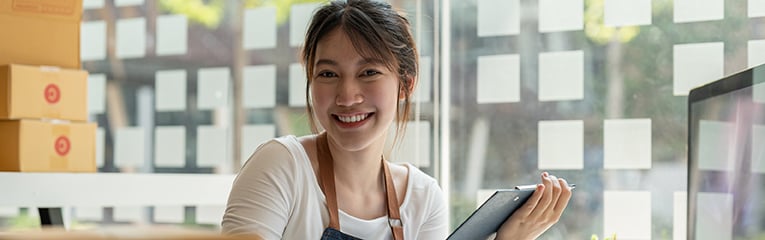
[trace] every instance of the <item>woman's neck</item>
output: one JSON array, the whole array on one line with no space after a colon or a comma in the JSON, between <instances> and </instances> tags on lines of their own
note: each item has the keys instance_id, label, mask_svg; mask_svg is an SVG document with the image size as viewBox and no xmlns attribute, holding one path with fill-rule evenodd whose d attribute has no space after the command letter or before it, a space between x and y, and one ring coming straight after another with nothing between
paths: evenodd
<instances>
[{"instance_id":1,"label":"woman's neck","mask_svg":"<svg viewBox=\"0 0 765 240\"><path fill-rule=\"evenodd\" d=\"M381 164L384 145L384 137L381 143L374 142L367 148L357 151L347 151L337 146L329 137L328 142L333 159L334 173L336 180L336 185L346 187L351 191L368 192L371 190L382 189Z\"/></svg>"}]
</instances>

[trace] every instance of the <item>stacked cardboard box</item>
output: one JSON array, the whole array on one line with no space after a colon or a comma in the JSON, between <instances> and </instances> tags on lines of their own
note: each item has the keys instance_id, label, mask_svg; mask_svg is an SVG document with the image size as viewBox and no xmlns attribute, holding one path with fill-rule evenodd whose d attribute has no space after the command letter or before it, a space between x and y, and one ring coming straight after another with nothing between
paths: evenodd
<instances>
[{"instance_id":1,"label":"stacked cardboard box","mask_svg":"<svg viewBox=\"0 0 765 240\"><path fill-rule=\"evenodd\" d=\"M79 44L82 0L0 0L0 24L4 37L0 38L0 147L0 171L41 172L95 172L95 140L96 124L87 122L87 72L80 69Z\"/></svg>"}]
</instances>

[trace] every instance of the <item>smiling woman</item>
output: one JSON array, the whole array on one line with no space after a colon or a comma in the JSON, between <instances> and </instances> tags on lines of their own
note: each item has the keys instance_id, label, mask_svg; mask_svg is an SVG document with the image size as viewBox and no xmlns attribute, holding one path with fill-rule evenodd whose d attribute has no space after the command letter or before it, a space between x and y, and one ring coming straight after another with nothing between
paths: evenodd
<instances>
[{"instance_id":1,"label":"smiling woman","mask_svg":"<svg viewBox=\"0 0 765 240\"><path fill-rule=\"evenodd\" d=\"M223 221L223 232L230 234L256 234L268 239L444 239L448 234L447 204L435 179L410 164L391 164L383 158L389 130L394 121L399 125L399 137L408 118L410 100L417 77L418 56L408 21L386 3L372 0L331 1L317 10L308 28L302 54L308 80L306 85L307 107L314 134L302 137L288 136L277 138L260 146L241 170L233 186ZM570 197L570 191L565 180L543 173L542 182L522 210L508 218L499 231L498 239L517 238L528 239L537 237L558 220Z\"/></svg>"}]
</instances>

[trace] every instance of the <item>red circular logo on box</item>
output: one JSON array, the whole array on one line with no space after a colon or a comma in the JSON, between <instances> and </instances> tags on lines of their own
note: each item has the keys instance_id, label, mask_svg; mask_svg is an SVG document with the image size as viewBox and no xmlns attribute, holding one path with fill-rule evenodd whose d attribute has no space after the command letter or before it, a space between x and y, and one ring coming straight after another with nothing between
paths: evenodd
<instances>
[{"instance_id":1,"label":"red circular logo on box","mask_svg":"<svg viewBox=\"0 0 765 240\"><path fill-rule=\"evenodd\" d=\"M44 92L44 96L47 102L51 104L53 104L57 103L60 99L61 95L59 87L55 84L51 84L47 85Z\"/></svg>"},{"instance_id":2,"label":"red circular logo on box","mask_svg":"<svg viewBox=\"0 0 765 240\"><path fill-rule=\"evenodd\" d=\"M63 156L67 155L70 150L71 147L69 139L65 136L61 136L56 139L54 148L57 153L61 156Z\"/></svg>"}]
</instances>

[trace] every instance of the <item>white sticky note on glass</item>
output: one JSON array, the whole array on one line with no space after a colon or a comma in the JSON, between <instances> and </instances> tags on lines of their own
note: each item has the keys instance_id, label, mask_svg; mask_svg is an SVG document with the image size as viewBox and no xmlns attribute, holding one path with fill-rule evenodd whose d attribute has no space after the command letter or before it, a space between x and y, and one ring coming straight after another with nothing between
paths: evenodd
<instances>
[{"instance_id":1,"label":"white sticky note on glass","mask_svg":"<svg viewBox=\"0 0 765 240\"><path fill-rule=\"evenodd\" d=\"M0 207L0 217L14 218L20 215L20 209L17 207Z\"/></svg>"},{"instance_id":2,"label":"white sticky note on glass","mask_svg":"<svg viewBox=\"0 0 765 240\"><path fill-rule=\"evenodd\" d=\"M144 0L114 0L114 2L115 6L120 7L127 6L142 5L144 4Z\"/></svg>"},{"instance_id":3,"label":"white sticky note on glass","mask_svg":"<svg viewBox=\"0 0 765 240\"><path fill-rule=\"evenodd\" d=\"M105 147L105 132L104 128L100 127L99 126L96 130L96 166L100 168L104 166L105 161L104 157Z\"/></svg>"},{"instance_id":4,"label":"white sticky note on glass","mask_svg":"<svg viewBox=\"0 0 765 240\"><path fill-rule=\"evenodd\" d=\"M102 8L104 5L104 0L83 0L83 8L84 10L91 9L95 9Z\"/></svg>"},{"instance_id":5,"label":"white sticky note on glass","mask_svg":"<svg viewBox=\"0 0 765 240\"><path fill-rule=\"evenodd\" d=\"M479 189L476 194L476 209L479 207L489 199L497 190L498 189Z\"/></svg>"},{"instance_id":6,"label":"white sticky note on glass","mask_svg":"<svg viewBox=\"0 0 765 240\"><path fill-rule=\"evenodd\" d=\"M412 97L412 102L430 102L432 97L431 98L432 84L432 58L427 56L420 56L418 77L417 78L419 82L416 84L415 92Z\"/></svg>"},{"instance_id":7,"label":"white sticky note on glass","mask_svg":"<svg viewBox=\"0 0 765 240\"><path fill-rule=\"evenodd\" d=\"M603 236L611 236L614 234L620 239L651 239L651 193L642 191L604 191L603 215L604 227Z\"/></svg>"},{"instance_id":8,"label":"white sticky note on glass","mask_svg":"<svg viewBox=\"0 0 765 240\"><path fill-rule=\"evenodd\" d=\"M765 67L760 67L754 69L752 74L753 80L752 94L753 102L763 104L765 104Z\"/></svg>"},{"instance_id":9,"label":"white sticky note on glass","mask_svg":"<svg viewBox=\"0 0 765 240\"><path fill-rule=\"evenodd\" d=\"M479 104L484 103L493 103L516 102L520 101L520 60L519 55L495 55L493 56L479 56L477 62L477 101Z\"/></svg>"},{"instance_id":10,"label":"white sticky note on glass","mask_svg":"<svg viewBox=\"0 0 765 240\"><path fill-rule=\"evenodd\" d=\"M74 208L74 212L73 214L77 220L84 221L103 221L103 212L104 212L102 207L86 206L79 206L81 207L76 207Z\"/></svg>"},{"instance_id":11,"label":"white sticky note on glass","mask_svg":"<svg viewBox=\"0 0 765 240\"><path fill-rule=\"evenodd\" d=\"M197 98L198 103L197 106L199 110L210 110L219 107L226 107L228 103L229 93L230 72L229 68L223 67L221 68L211 68L199 69L198 73Z\"/></svg>"},{"instance_id":12,"label":"white sticky note on glass","mask_svg":"<svg viewBox=\"0 0 765 240\"><path fill-rule=\"evenodd\" d=\"M604 121L604 169L650 169L652 164L652 158L651 119L615 119Z\"/></svg>"},{"instance_id":13,"label":"white sticky note on glass","mask_svg":"<svg viewBox=\"0 0 765 240\"><path fill-rule=\"evenodd\" d=\"M305 92L307 83L305 70L301 64L297 63L294 63L289 65L289 106L294 107L299 107L306 106L306 96Z\"/></svg>"},{"instance_id":14,"label":"white sticky note on glass","mask_svg":"<svg viewBox=\"0 0 765 240\"><path fill-rule=\"evenodd\" d=\"M105 100L106 80L106 76L103 74L90 74L88 77L88 114L99 114L104 113L105 109Z\"/></svg>"},{"instance_id":15,"label":"white sticky note on glass","mask_svg":"<svg viewBox=\"0 0 765 240\"><path fill-rule=\"evenodd\" d=\"M754 67L760 65L765 64L765 40L749 40L748 43L748 67Z\"/></svg>"},{"instance_id":16,"label":"white sticky note on glass","mask_svg":"<svg viewBox=\"0 0 765 240\"><path fill-rule=\"evenodd\" d=\"M196 206L196 223L201 224L211 224L220 225L225 211L225 206Z\"/></svg>"},{"instance_id":17,"label":"white sticky note on glass","mask_svg":"<svg viewBox=\"0 0 765 240\"><path fill-rule=\"evenodd\" d=\"M699 192L697 198L695 234L698 240L717 240L732 239L733 230L733 196L728 193L711 193Z\"/></svg>"},{"instance_id":18,"label":"white sticky note on glass","mask_svg":"<svg viewBox=\"0 0 765 240\"><path fill-rule=\"evenodd\" d=\"M765 146L765 125L754 124L752 127L752 146L759 146L761 147L751 147L752 151L751 155L752 162L751 167L753 173L765 173L765 148L761 146L764 146Z\"/></svg>"},{"instance_id":19,"label":"white sticky note on glass","mask_svg":"<svg viewBox=\"0 0 765 240\"><path fill-rule=\"evenodd\" d=\"M145 148L144 144L146 140L145 137L145 132L143 128L139 127L129 127L125 128L116 129L114 147L114 164L118 167L140 167L143 165L145 158Z\"/></svg>"},{"instance_id":20,"label":"white sticky note on glass","mask_svg":"<svg viewBox=\"0 0 765 240\"><path fill-rule=\"evenodd\" d=\"M720 20L724 18L724 0L674 0L674 22L678 23L715 20Z\"/></svg>"},{"instance_id":21,"label":"white sticky note on glass","mask_svg":"<svg viewBox=\"0 0 765 240\"><path fill-rule=\"evenodd\" d=\"M407 123L406 130L403 137L394 146L390 161L395 162L407 162L417 167L430 167L431 158L431 136L431 126L430 122L424 121L419 121L417 122L411 121ZM388 137L391 141L395 138L396 134L395 128L392 128Z\"/></svg>"},{"instance_id":22,"label":"white sticky note on glass","mask_svg":"<svg viewBox=\"0 0 765 240\"><path fill-rule=\"evenodd\" d=\"M179 55L187 53L188 37L188 21L186 16L178 14L179 15L165 15L157 17L156 42L156 53L158 56L171 55Z\"/></svg>"},{"instance_id":23,"label":"white sticky note on glass","mask_svg":"<svg viewBox=\"0 0 765 240\"><path fill-rule=\"evenodd\" d=\"M748 17L752 18L757 17L764 17L765 15L765 0L748 0Z\"/></svg>"},{"instance_id":24,"label":"white sticky note on glass","mask_svg":"<svg viewBox=\"0 0 765 240\"><path fill-rule=\"evenodd\" d=\"M123 19L117 20L116 27L116 56L119 58L139 58L145 56L146 42L146 20L143 18L131 18L129 19Z\"/></svg>"},{"instance_id":25,"label":"white sticky note on glass","mask_svg":"<svg viewBox=\"0 0 765 240\"><path fill-rule=\"evenodd\" d=\"M698 168L704 170L732 171L735 157L735 126L732 122L727 122L704 120L700 120L699 127L698 146L695 153L698 160Z\"/></svg>"},{"instance_id":26,"label":"white sticky note on glass","mask_svg":"<svg viewBox=\"0 0 765 240\"><path fill-rule=\"evenodd\" d=\"M724 73L724 43L720 42L712 42L710 43L684 44L674 45L673 50L673 92L675 96L684 96L688 95L691 89L722 78Z\"/></svg>"},{"instance_id":27,"label":"white sticky note on glass","mask_svg":"<svg viewBox=\"0 0 765 240\"><path fill-rule=\"evenodd\" d=\"M583 121L579 120L562 120L560 121L540 121L538 124L538 169L583 169Z\"/></svg>"},{"instance_id":28,"label":"white sticky note on glass","mask_svg":"<svg viewBox=\"0 0 765 240\"><path fill-rule=\"evenodd\" d=\"M187 72L184 70L165 70L155 72L155 86L156 96L155 105L156 111L186 111L187 91Z\"/></svg>"},{"instance_id":29,"label":"white sticky note on glass","mask_svg":"<svg viewBox=\"0 0 765 240\"><path fill-rule=\"evenodd\" d=\"M144 208L140 206L114 206L113 209L113 217L114 221L121 222L125 222L138 223L143 222Z\"/></svg>"},{"instance_id":30,"label":"white sticky note on glass","mask_svg":"<svg viewBox=\"0 0 765 240\"><path fill-rule=\"evenodd\" d=\"M753 88L753 102L763 104L765 104L765 81L762 82L754 85ZM759 76L761 77L765 77L765 76Z\"/></svg>"},{"instance_id":31,"label":"white sticky note on glass","mask_svg":"<svg viewBox=\"0 0 765 240\"><path fill-rule=\"evenodd\" d=\"M687 192L674 192L673 195L673 239L687 239L686 234L687 236Z\"/></svg>"},{"instance_id":32,"label":"white sticky note on glass","mask_svg":"<svg viewBox=\"0 0 765 240\"><path fill-rule=\"evenodd\" d=\"M198 126L197 131L196 145L197 151L197 166L202 167L217 167L224 163L225 160L228 159L227 151L228 147L227 129L213 126Z\"/></svg>"},{"instance_id":33,"label":"white sticky note on glass","mask_svg":"<svg viewBox=\"0 0 765 240\"><path fill-rule=\"evenodd\" d=\"M256 49L264 49L276 47L277 31L276 15L277 9L273 6L264 6L245 10L244 14L243 33L243 46L245 50Z\"/></svg>"},{"instance_id":34,"label":"white sticky note on glass","mask_svg":"<svg viewBox=\"0 0 765 240\"><path fill-rule=\"evenodd\" d=\"M584 11L584 0L539 0L539 32L553 32L577 30L583 29L583 25L584 19L583 15Z\"/></svg>"},{"instance_id":35,"label":"white sticky note on glass","mask_svg":"<svg viewBox=\"0 0 765 240\"><path fill-rule=\"evenodd\" d=\"M276 104L276 65L262 65L258 66L248 66L243 69L243 93L243 106L246 108L273 108Z\"/></svg>"},{"instance_id":36,"label":"white sticky note on glass","mask_svg":"<svg viewBox=\"0 0 765 240\"><path fill-rule=\"evenodd\" d=\"M276 126L268 124L264 124L262 125L246 125L242 127L241 144L241 149L240 153L242 166L243 166L257 148L257 147L275 137L276 133Z\"/></svg>"},{"instance_id":37,"label":"white sticky note on glass","mask_svg":"<svg viewBox=\"0 0 765 240\"><path fill-rule=\"evenodd\" d=\"M604 25L613 27L628 26L650 25L652 22L652 9L651 0L606 0L604 3Z\"/></svg>"},{"instance_id":38,"label":"white sticky note on glass","mask_svg":"<svg viewBox=\"0 0 765 240\"><path fill-rule=\"evenodd\" d=\"M181 167L185 166L186 140L186 133L185 126L159 126L155 128L154 155L155 166L160 167Z\"/></svg>"},{"instance_id":39,"label":"white sticky note on glass","mask_svg":"<svg viewBox=\"0 0 765 240\"><path fill-rule=\"evenodd\" d=\"M479 37L510 35L514 35L520 33L520 0L478 0L477 3L478 8L477 13L477 33Z\"/></svg>"},{"instance_id":40,"label":"white sticky note on glass","mask_svg":"<svg viewBox=\"0 0 765 240\"><path fill-rule=\"evenodd\" d=\"M302 45L304 41L308 26L310 24L310 20L314 12L322 3L304 3L302 4L294 4L291 6L290 17L290 46L294 47Z\"/></svg>"},{"instance_id":41,"label":"white sticky note on glass","mask_svg":"<svg viewBox=\"0 0 765 240\"><path fill-rule=\"evenodd\" d=\"M107 51L106 48L106 23L103 21L89 21L81 23L80 40L80 55L81 61L105 60Z\"/></svg>"},{"instance_id":42,"label":"white sticky note on glass","mask_svg":"<svg viewBox=\"0 0 765 240\"><path fill-rule=\"evenodd\" d=\"M541 53L539 56L539 101L545 101L579 100L583 98L584 72L584 56L583 51L565 51L563 52L555 52Z\"/></svg>"},{"instance_id":43,"label":"white sticky note on glass","mask_svg":"<svg viewBox=\"0 0 765 240\"><path fill-rule=\"evenodd\" d=\"M185 219L185 210L184 206L153 206L153 216L154 222L163 223L183 223Z\"/></svg>"}]
</instances>

